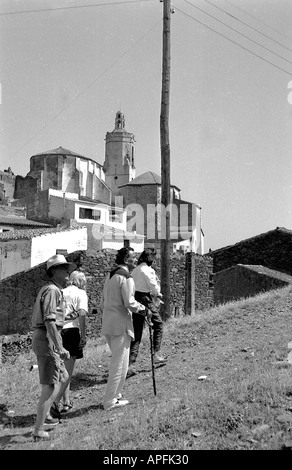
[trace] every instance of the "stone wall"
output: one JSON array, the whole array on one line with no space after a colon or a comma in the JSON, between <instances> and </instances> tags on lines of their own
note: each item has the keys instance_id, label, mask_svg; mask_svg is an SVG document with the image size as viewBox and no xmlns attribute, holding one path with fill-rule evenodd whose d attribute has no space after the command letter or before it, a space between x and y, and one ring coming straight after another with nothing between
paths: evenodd
<instances>
[{"instance_id":1,"label":"stone wall","mask_svg":"<svg viewBox=\"0 0 292 470\"><path fill-rule=\"evenodd\" d=\"M278 226L276 229L242 241L234 245L225 247L214 251L207 254L213 257L214 267L214 273L227 269L238 264L253 265L261 265L271 269L292 275L292 231Z\"/></svg>"},{"instance_id":2,"label":"stone wall","mask_svg":"<svg viewBox=\"0 0 292 470\"><path fill-rule=\"evenodd\" d=\"M13 173L8 169L8 170L0 171L0 181L3 188L3 191L5 191L5 198L9 200L13 198L14 196L15 181L15 177Z\"/></svg>"},{"instance_id":3,"label":"stone wall","mask_svg":"<svg viewBox=\"0 0 292 470\"><path fill-rule=\"evenodd\" d=\"M17 175L15 181L15 186L14 199L20 199L25 198L32 194L36 194L40 189L40 180L28 175L26 177L20 176L22 175Z\"/></svg>"},{"instance_id":4,"label":"stone wall","mask_svg":"<svg viewBox=\"0 0 292 470\"><path fill-rule=\"evenodd\" d=\"M5 279L0 284L0 335L8 335L16 333L25 334L31 330L31 318L34 301L39 290L44 283L41 279L45 271L45 263L36 267ZM115 265L116 250L103 250L89 256L85 251L72 253L67 256L68 261L74 261L80 270L84 272L87 278L87 290L89 302L88 331L90 336L99 335L101 324L101 314L99 306L106 273ZM185 299L186 265L185 254L175 254L171 256L170 268L171 290L171 315L185 314ZM209 282L212 270L212 260L195 254L192 259L195 263L195 277L197 285L193 285L196 299L196 308L202 310L212 305L212 287ZM160 276L160 255L157 259L157 272Z\"/></svg>"},{"instance_id":5,"label":"stone wall","mask_svg":"<svg viewBox=\"0 0 292 470\"><path fill-rule=\"evenodd\" d=\"M193 285L195 290L195 310L205 310L213 306L214 302L213 293L213 259L208 256L199 255L195 255L195 281Z\"/></svg>"},{"instance_id":6,"label":"stone wall","mask_svg":"<svg viewBox=\"0 0 292 470\"><path fill-rule=\"evenodd\" d=\"M16 333L24 334L31 330L31 319L33 304L38 291L44 283L41 279L45 271L45 265L41 265L39 266L9 277L0 282L0 335L6 335Z\"/></svg>"},{"instance_id":7,"label":"stone wall","mask_svg":"<svg viewBox=\"0 0 292 470\"><path fill-rule=\"evenodd\" d=\"M263 266L238 265L215 273L214 278L214 303L219 304L253 296L260 293L279 288L292 284L292 276L287 275L270 269Z\"/></svg>"}]
</instances>

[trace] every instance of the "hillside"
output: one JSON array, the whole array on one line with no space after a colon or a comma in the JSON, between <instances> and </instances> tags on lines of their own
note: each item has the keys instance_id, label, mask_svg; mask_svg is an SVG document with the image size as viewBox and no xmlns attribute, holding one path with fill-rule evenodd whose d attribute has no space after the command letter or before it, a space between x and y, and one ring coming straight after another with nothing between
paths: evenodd
<instances>
[{"instance_id":1,"label":"hillside","mask_svg":"<svg viewBox=\"0 0 292 470\"><path fill-rule=\"evenodd\" d=\"M64 420L51 431L51 441L34 444L30 435L34 423L39 389L37 369L29 372L30 364L35 362L33 353L26 353L3 365L4 387L0 402L14 413L0 432L0 448L8 450L20 449L117 450L151 450L262 449L283 449L290 448L292 436L292 369L273 365L273 361L284 359L288 353L287 345L292 338L292 290L290 286L245 300L231 303L189 317L173 318L166 324L162 351L168 358L167 365L155 370L157 395L153 395L148 329L145 329L137 366L139 373L125 382L124 395L131 403L123 409L104 412L99 407L106 381L109 358L108 350L102 338L89 340L85 350L85 358L77 362L72 388L73 408ZM197 380L201 376L208 376L203 380Z\"/></svg>"}]
</instances>

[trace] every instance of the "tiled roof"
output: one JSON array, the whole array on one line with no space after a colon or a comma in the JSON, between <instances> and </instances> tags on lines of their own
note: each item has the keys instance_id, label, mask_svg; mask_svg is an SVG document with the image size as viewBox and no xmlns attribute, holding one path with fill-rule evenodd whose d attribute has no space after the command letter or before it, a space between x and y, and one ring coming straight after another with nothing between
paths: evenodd
<instances>
[{"instance_id":1,"label":"tiled roof","mask_svg":"<svg viewBox=\"0 0 292 470\"><path fill-rule=\"evenodd\" d=\"M287 282L292 283L292 276L266 267L261 265L248 265L238 264L240 265L233 266L231 269L236 267L237 266L256 272L256 273L265 275L271 277L276 278L285 282Z\"/></svg>"},{"instance_id":2,"label":"tiled roof","mask_svg":"<svg viewBox=\"0 0 292 470\"><path fill-rule=\"evenodd\" d=\"M137 177L132 180L126 184L119 186L119 188L126 186L135 185L139 186L144 185L161 185L161 176L160 176L153 172L149 171L148 171ZM171 186L176 188L179 189L177 186L171 184Z\"/></svg>"},{"instance_id":3,"label":"tiled roof","mask_svg":"<svg viewBox=\"0 0 292 470\"><path fill-rule=\"evenodd\" d=\"M68 149L64 148L60 146L60 147L33 155L32 157L44 155L66 155L79 157L85 159L90 160L96 163L97 165L101 166L103 166L91 158L83 156L84 155L79 154Z\"/></svg>"},{"instance_id":4,"label":"tiled roof","mask_svg":"<svg viewBox=\"0 0 292 470\"><path fill-rule=\"evenodd\" d=\"M13 230L2 233L0 233L0 242L3 241L15 240L24 239L31 239L35 237L53 233L58 233L66 231L78 230L85 227L81 226L75 226L73 227L56 227L33 229L29 229Z\"/></svg>"},{"instance_id":5,"label":"tiled roof","mask_svg":"<svg viewBox=\"0 0 292 470\"><path fill-rule=\"evenodd\" d=\"M157 185L161 185L161 177L155 173L150 171L148 171L139 176L135 178L125 185L120 186L120 187L128 185L147 185L152 184Z\"/></svg>"},{"instance_id":6,"label":"tiled roof","mask_svg":"<svg viewBox=\"0 0 292 470\"><path fill-rule=\"evenodd\" d=\"M82 155L67 149L60 146L61 147L55 148L57 149L50 150L33 155L34 156L45 155L49 154L64 155L70 155L74 156L83 157Z\"/></svg>"},{"instance_id":7,"label":"tiled roof","mask_svg":"<svg viewBox=\"0 0 292 470\"><path fill-rule=\"evenodd\" d=\"M0 225L19 225L37 227L51 227L50 225L35 221L29 220L24 217L10 216L4 216L0 214Z\"/></svg>"},{"instance_id":8,"label":"tiled roof","mask_svg":"<svg viewBox=\"0 0 292 470\"><path fill-rule=\"evenodd\" d=\"M271 230L246 239L244 239L232 245L230 245L214 250L210 251L212 252L207 253L207 255L212 256L215 252L215 254L220 253L231 248L241 245L241 244L250 242L259 239L264 238L269 235L279 232L279 233L286 234L292 236L292 230L287 229L283 227L276 227L276 229Z\"/></svg>"}]
</instances>

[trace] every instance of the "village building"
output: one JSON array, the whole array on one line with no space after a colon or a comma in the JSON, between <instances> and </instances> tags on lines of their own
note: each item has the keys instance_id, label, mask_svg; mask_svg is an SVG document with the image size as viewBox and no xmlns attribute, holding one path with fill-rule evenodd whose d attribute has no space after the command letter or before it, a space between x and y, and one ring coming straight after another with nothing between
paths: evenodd
<instances>
[{"instance_id":1,"label":"village building","mask_svg":"<svg viewBox=\"0 0 292 470\"><path fill-rule=\"evenodd\" d=\"M161 177L150 171L136 177L135 160L135 139L133 134L128 132L125 127L125 117L122 111L117 111L115 121L115 129L111 132L107 132L106 136L104 170L106 183L116 195L122 196L122 203L127 212L128 232L134 231L145 235L145 245L155 245L159 248L161 239L165 236L165 213L161 205ZM200 254L204 254L204 236L201 226L201 207L197 204L181 200L180 188L171 184L170 197L170 218L171 222L170 233L170 239L174 251L191 251Z\"/></svg>"},{"instance_id":2,"label":"village building","mask_svg":"<svg viewBox=\"0 0 292 470\"><path fill-rule=\"evenodd\" d=\"M49 258L59 250L63 250L69 254L78 251L87 250L87 229L84 227L60 227L38 228L31 227L25 229L8 231L0 234L0 281L17 273L22 272L46 262Z\"/></svg>"},{"instance_id":3,"label":"village building","mask_svg":"<svg viewBox=\"0 0 292 470\"><path fill-rule=\"evenodd\" d=\"M8 204L11 199L12 201L14 197L15 185L15 178L16 178L10 167L7 168L9 169L2 171L0 169L0 204Z\"/></svg>"},{"instance_id":4,"label":"village building","mask_svg":"<svg viewBox=\"0 0 292 470\"><path fill-rule=\"evenodd\" d=\"M27 219L53 226L87 226L88 240L87 249L94 251L107 248L118 249L125 244L130 244L137 252L141 252L149 244L159 247L161 239L165 236L164 223L164 213L161 204L161 177L150 171L136 178L135 159L135 136L125 129L125 115L119 110L116 114L114 131L106 133L105 144L105 159L102 165L92 159L62 147L39 153L30 157L30 170L25 177L19 175L13 176L15 182L13 197L8 203L14 207L25 207ZM203 254L204 250L201 222L201 206L181 199L180 189L171 185L171 203L168 209L171 214L171 241L173 250L190 251Z\"/></svg>"}]
</instances>

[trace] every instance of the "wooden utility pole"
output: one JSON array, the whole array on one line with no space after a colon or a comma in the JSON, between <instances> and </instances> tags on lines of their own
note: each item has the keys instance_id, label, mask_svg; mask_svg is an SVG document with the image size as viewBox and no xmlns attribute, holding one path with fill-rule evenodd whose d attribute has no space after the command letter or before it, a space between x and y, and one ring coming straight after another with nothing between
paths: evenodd
<instances>
[{"instance_id":1,"label":"wooden utility pole","mask_svg":"<svg viewBox=\"0 0 292 470\"><path fill-rule=\"evenodd\" d=\"M168 211L167 213L162 209L169 206L170 202L170 154L169 131L169 113L170 91L170 27L171 9L170 0L163 0L163 46L162 69L162 84L161 103L160 126L161 154L161 201L162 205L161 218L161 228L163 228L164 221L163 218L166 217L165 224L166 229L164 234L162 230L161 249L161 288L164 304L161 305L161 316L164 321L168 319L171 315L170 306L170 215Z\"/></svg>"}]
</instances>

